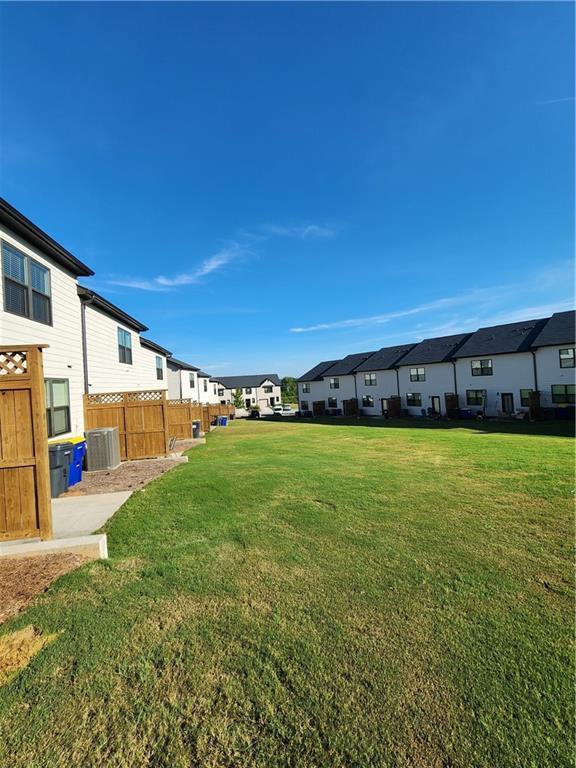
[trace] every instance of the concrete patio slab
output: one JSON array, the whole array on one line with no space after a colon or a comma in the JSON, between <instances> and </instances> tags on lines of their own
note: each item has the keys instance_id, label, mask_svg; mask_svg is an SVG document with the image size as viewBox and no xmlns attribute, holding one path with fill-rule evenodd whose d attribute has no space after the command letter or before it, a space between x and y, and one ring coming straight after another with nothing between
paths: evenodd
<instances>
[{"instance_id":1,"label":"concrete patio slab","mask_svg":"<svg viewBox=\"0 0 576 768\"><path fill-rule=\"evenodd\" d=\"M133 491L120 491L116 492L52 499L53 526L54 539L62 539L87 535L99 529L125 502L130 496Z\"/></svg>"},{"instance_id":2,"label":"concrete patio slab","mask_svg":"<svg viewBox=\"0 0 576 768\"><path fill-rule=\"evenodd\" d=\"M41 541L34 540L5 543L0 544L0 558L11 557L17 557L64 553L72 553L81 555L89 559L106 559L108 555L106 534L95 534L97 535L78 536Z\"/></svg>"}]
</instances>

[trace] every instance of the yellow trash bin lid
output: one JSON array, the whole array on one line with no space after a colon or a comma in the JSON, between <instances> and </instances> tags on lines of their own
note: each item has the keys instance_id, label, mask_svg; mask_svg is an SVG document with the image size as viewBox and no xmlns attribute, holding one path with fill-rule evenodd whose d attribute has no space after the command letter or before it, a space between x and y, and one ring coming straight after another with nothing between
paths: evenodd
<instances>
[{"instance_id":1,"label":"yellow trash bin lid","mask_svg":"<svg viewBox=\"0 0 576 768\"><path fill-rule=\"evenodd\" d=\"M77 444L85 441L85 437L81 435L77 435L75 436L67 437L63 438L53 439L48 440L48 444L51 445L63 443L68 443Z\"/></svg>"}]
</instances>

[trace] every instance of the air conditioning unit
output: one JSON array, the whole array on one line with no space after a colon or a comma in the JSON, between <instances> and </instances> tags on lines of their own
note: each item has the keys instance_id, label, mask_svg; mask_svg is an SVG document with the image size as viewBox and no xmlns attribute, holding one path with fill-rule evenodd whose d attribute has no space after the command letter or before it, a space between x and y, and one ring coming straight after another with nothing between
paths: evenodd
<instances>
[{"instance_id":1,"label":"air conditioning unit","mask_svg":"<svg viewBox=\"0 0 576 768\"><path fill-rule=\"evenodd\" d=\"M113 469L119 466L121 462L120 455L119 432L117 427L103 428L93 429L86 431L86 453L87 471L96 471L100 470Z\"/></svg>"}]
</instances>

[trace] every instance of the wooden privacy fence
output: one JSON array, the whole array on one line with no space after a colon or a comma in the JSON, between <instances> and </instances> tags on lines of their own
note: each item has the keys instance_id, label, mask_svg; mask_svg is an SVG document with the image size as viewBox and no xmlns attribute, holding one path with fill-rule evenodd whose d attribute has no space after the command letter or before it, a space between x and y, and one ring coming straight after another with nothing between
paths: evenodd
<instances>
[{"instance_id":1,"label":"wooden privacy fence","mask_svg":"<svg viewBox=\"0 0 576 768\"><path fill-rule=\"evenodd\" d=\"M165 390L151 390L136 392L119 392L84 395L85 429L92 429L106 427L118 427L120 440L120 452L122 460L150 458L167 455L170 438L185 439L192 439L192 422L196 420L201 421L201 431L207 431L215 417L225 415L229 416L235 413L234 406L226 405L203 406L194 403L190 400L167 400Z\"/></svg>"},{"instance_id":2,"label":"wooden privacy fence","mask_svg":"<svg viewBox=\"0 0 576 768\"><path fill-rule=\"evenodd\" d=\"M0 540L34 537L48 539L52 537L52 523L49 484L49 473L46 416L42 355L42 346L19 345L0 349Z\"/></svg>"}]
</instances>

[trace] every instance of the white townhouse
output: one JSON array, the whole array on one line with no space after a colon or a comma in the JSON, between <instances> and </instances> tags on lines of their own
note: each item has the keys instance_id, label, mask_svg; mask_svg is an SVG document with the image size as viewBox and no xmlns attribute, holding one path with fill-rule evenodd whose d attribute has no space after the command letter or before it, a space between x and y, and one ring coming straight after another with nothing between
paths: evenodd
<instances>
[{"instance_id":1,"label":"white townhouse","mask_svg":"<svg viewBox=\"0 0 576 768\"><path fill-rule=\"evenodd\" d=\"M81 305L81 327L84 340L84 359L86 390L88 394L124 391L167 390L167 360L169 351L140 336L141 332L148 330L146 326L100 295L80 285L78 292Z\"/></svg>"},{"instance_id":2,"label":"white townhouse","mask_svg":"<svg viewBox=\"0 0 576 768\"><path fill-rule=\"evenodd\" d=\"M476 331L454 354L458 390L461 406L475 411L482 410L488 416L509 416L529 409L534 392L538 391L535 357L532 348L533 341L548 323L545 318L482 328Z\"/></svg>"},{"instance_id":3,"label":"white townhouse","mask_svg":"<svg viewBox=\"0 0 576 768\"><path fill-rule=\"evenodd\" d=\"M48 432L49 437L64 436L74 433L80 433L84 430L83 409L84 376L81 307L77 292L77 278L92 276L94 272L4 200L0 199L1 288L0 293L0 345L47 344L43 356L46 396Z\"/></svg>"},{"instance_id":4,"label":"white townhouse","mask_svg":"<svg viewBox=\"0 0 576 768\"><path fill-rule=\"evenodd\" d=\"M242 393L246 410L256 405L260 407L271 407L282 402L281 387L281 382L277 374L253 374L251 375L229 376L217 378L219 385L223 392L223 400L228 389L231 402L235 393L238 388Z\"/></svg>"},{"instance_id":5,"label":"white townhouse","mask_svg":"<svg viewBox=\"0 0 576 768\"><path fill-rule=\"evenodd\" d=\"M339 410L343 411L345 401L357 399L357 381L353 371L375 353L373 352L351 354L329 366L315 377L319 386L314 386L315 396L310 398L312 408L303 408L300 401L300 410L314 410L314 403L324 401L324 406L328 411ZM306 384L312 384L312 382L302 380L313 376L314 368L298 380L299 384L299 397L302 392L302 399L312 393L303 392ZM324 364L321 364L315 368L319 368Z\"/></svg>"},{"instance_id":6,"label":"white townhouse","mask_svg":"<svg viewBox=\"0 0 576 768\"><path fill-rule=\"evenodd\" d=\"M414 343L382 348L372 355L355 369L357 385L358 403L363 415L376 416L382 415L390 409L390 399L400 397L400 390L398 366L403 357L415 347Z\"/></svg>"},{"instance_id":7,"label":"white townhouse","mask_svg":"<svg viewBox=\"0 0 576 768\"><path fill-rule=\"evenodd\" d=\"M313 402L325 400L325 386L323 378L323 373L333 366L338 360L330 360L321 362L297 379L298 399L299 407L300 411L313 411Z\"/></svg>"},{"instance_id":8,"label":"white townhouse","mask_svg":"<svg viewBox=\"0 0 576 768\"><path fill-rule=\"evenodd\" d=\"M199 383L198 374L200 369L197 367L173 357L171 357L167 360L168 376L168 395L169 399L190 399L196 402L200 402L198 385Z\"/></svg>"},{"instance_id":9,"label":"white townhouse","mask_svg":"<svg viewBox=\"0 0 576 768\"><path fill-rule=\"evenodd\" d=\"M403 408L410 415L446 415L449 401L446 396L457 395L457 386L452 358L456 350L469 338L470 334L457 334L448 336L426 339L417 344L400 360L398 373L400 393Z\"/></svg>"},{"instance_id":10,"label":"white townhouse","mask_svg":"<svg viewBox=\"0 0 576 768\"><path fill-rule=\"evenodd\" d=\"M540 394L540 405L544 408L562 408L575 405L575 394L576 374L575 361L576 314L574 310L556 313L551 317L532 343L532 349L535 357L536 369L536 388Z\"/></svg>"}]
</instances>

